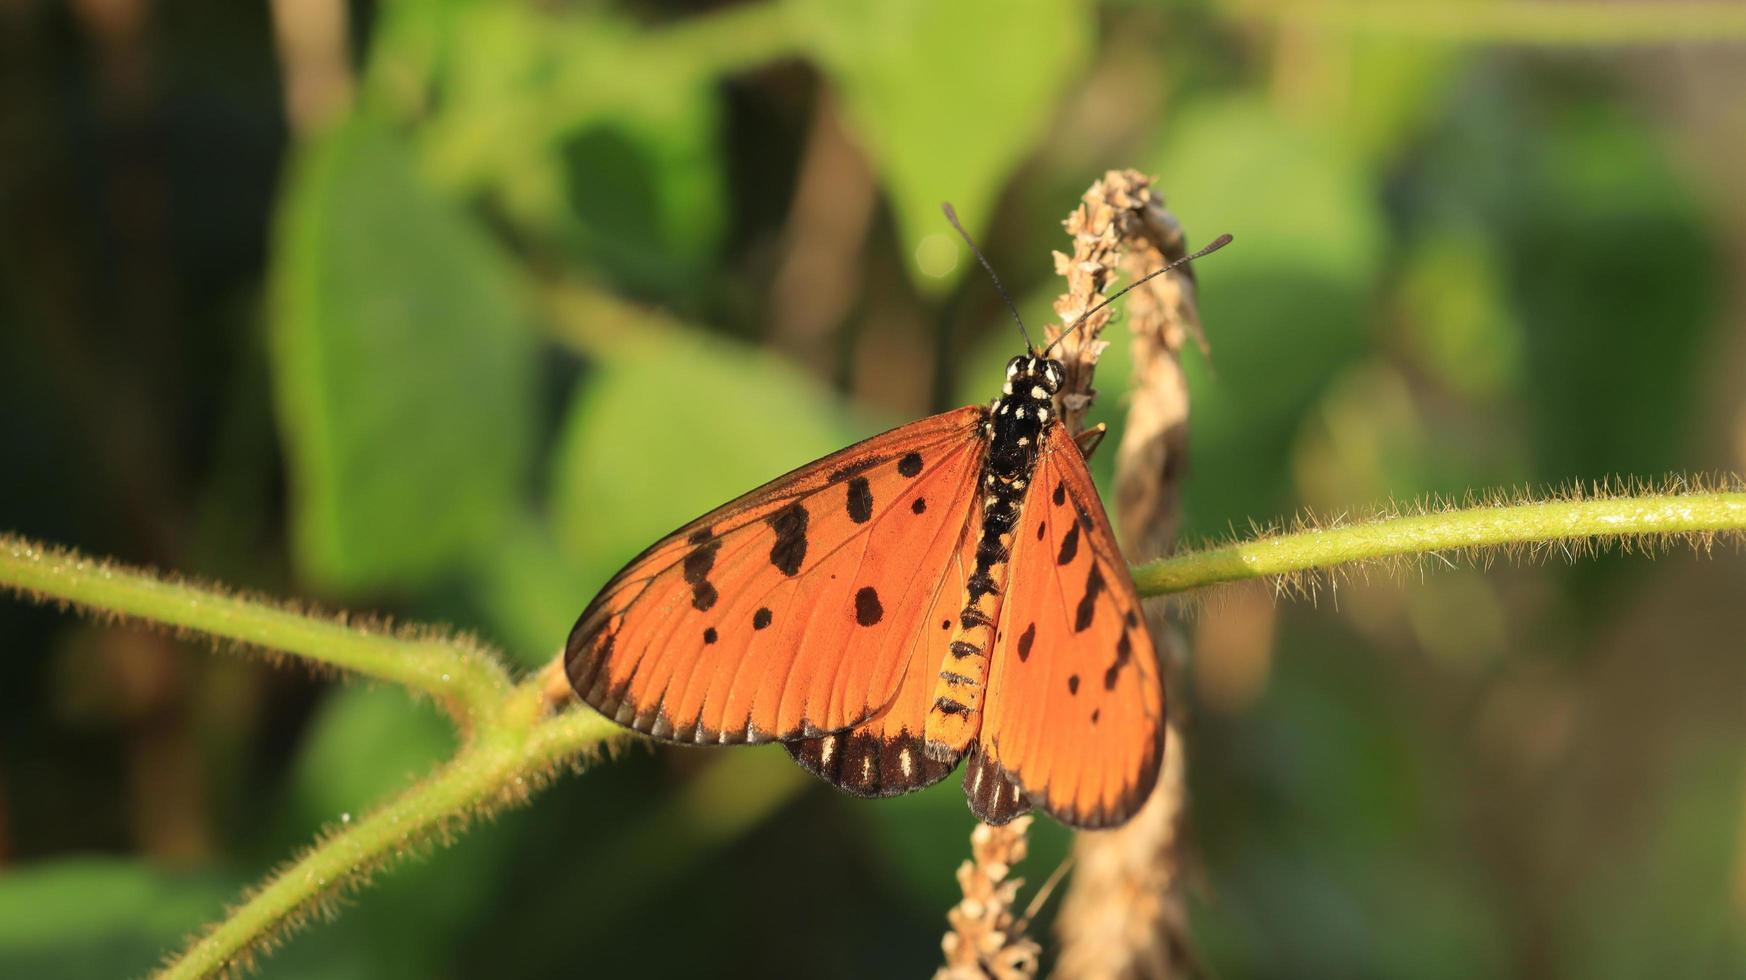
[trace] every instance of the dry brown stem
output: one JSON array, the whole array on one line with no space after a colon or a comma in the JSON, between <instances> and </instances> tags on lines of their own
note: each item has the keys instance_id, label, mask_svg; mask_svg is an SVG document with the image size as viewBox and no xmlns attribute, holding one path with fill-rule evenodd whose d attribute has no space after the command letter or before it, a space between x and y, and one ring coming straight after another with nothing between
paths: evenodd
<instances>
[{"instance_id":1,"label":"dry brown stem","mask_svg":"<svg viewBox=\"0 0 1746 980\"><path fill-rule=\"evenodd\" d=\"M1186 907L1182 891L1182 834L1185 817L1185 774L1179 677L1185 650L1181 636L1156 608L1149 612L1170 700L1164 766L1151 799L1131 821L1114 831L1080 834L1075 845L1076 869L1056 927L1062 944L1057 973L1060 977L1163 978L1197 974L1188 943ZM1188 390L1178 357L1186 338L1198 334L1192 270L1186 267L1139 287L1125 299L1133 332L1134 370L1130 410L1117 457L1116 517L1131 553L1157 555L1170 550L1179 514L1179 486L1187 444ZM1119 272L1134 278L1186 254L1185 234L1144 175L1129 170L1110 172L1092 186L1065 224L1075 243L1072 257L1056 254L1057 269L1068 279L1069 291L1055 303L1063 328L1092 306ZM1090 401L1090 371L1105 344L1096 336L1109 317L1106 309L1061 344L1077 402L1065 401L1069 424L1077 428Z\"/></svg>"},{"instance_id":2,"label":"dry brown stem","mask_svg":"<svg viewBox=\"0 0 1746 980\"><path fill-rule=\"evenodd\" d=\"M1063 942L1058 974L1064 977L1173 977L1196 973L1188 951L1186 911L1181 893L1179 840L1184 811L1184 770L1179 705L1171 703L1163 769L1152 798L1130 822L1116 831L1080 834L1074 850L1077 867L1056 928ZM1118 453L1116 516L1133 552L1157 556L1170 550L1178 515L1178 489L1187 436L1188 393L1177 355L1189 335L1199 336L1191 269L1186 267L1142 285L1125 298L1134 331L1135 380L1127 427ZM1186 254L1184 233L1143 174L1110 170L1088 190L1064 224L1073 241L1073 254L1055 253L1056 268L1069 287L1054 305L1060 320L1045 331L1051 343L1100 301L1119 274L1134 279ZM962 865L957 875L966 898L948 914L952 925L943 942L947 963L935 980L1035 976L1038 945L1015 930L1011 907L1019 882L1005 879L1011 862L1024 856L1026 817L1002 828L979 824L971 837L976 860ZM1106 307L1061 340L1055 354L1068 370L1061 398L1064 423L1077 434L1095 393L1091 384L1096 364L1107 344L1100 336L1114 309ZM1169 692L1174 692L1184 649L1180 635L1155 611L1150 613Z\"/></svg>"},{"instance_id":3,"label":"dry brown stem","mask_svg":"<svg viewBox=\"0 0 1746 980\"><path fill-rule=\"evenodd\" d=\"M1013 908L1022 879L1010 877L1011 867L1027 855L1026 832L1032 817L1022 816L1001 827L978 823L971 836L973 860L963 861L956 874L964 898L947 914L951 927L942 941L946 964L935 973L935 980L1020 980L1037 976L1039 945L1024 935Z\"/></svg>"}]
</instances>

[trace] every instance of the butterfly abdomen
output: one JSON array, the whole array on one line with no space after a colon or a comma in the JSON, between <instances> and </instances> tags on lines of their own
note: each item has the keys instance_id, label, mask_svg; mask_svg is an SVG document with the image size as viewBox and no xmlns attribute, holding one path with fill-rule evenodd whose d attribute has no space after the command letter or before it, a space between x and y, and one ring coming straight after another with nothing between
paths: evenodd
<instances>
[{"instance_id":1,"label":"butterfly abdomen","mask_svg":"<svg viewBox=\"0 0 1746 980\"><path fill-rule=\"evenodd\" d=\"M1018 357L1009 362L1002 395L991 404L981 429L987 442L980 477L981 496L974 567L965 584L963 605L939 672L925 727L926 752L934 760L957 760L979 733L983 697L1002 599L1005 592L1014 531L1018 527L1046 428L1053 423L1053 398L1064 374L1058 362L1034 357Z\"/></svg>"}]
</instances>

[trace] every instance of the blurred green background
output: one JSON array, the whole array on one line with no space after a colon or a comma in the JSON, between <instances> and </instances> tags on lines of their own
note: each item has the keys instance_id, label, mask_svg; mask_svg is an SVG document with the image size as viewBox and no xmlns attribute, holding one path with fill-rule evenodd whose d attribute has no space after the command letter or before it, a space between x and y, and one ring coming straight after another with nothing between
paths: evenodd
<instances>
[{"instance_id":1,"label":"blurred green background","mask_svg":"<svg viewBox=\"0 0 1746 980\"><path fill-rule=\"evenodd\" d=\"M1187 536L1220 536L1308 509L1331 515L1428 493L1628 475L1746 470L1746 30L1737 5L1489 3L1372 5L882 1L236 3L18 0L0 13L0 526L82 549L256 591L476 630L529 669L549 660L598 583L658 534L772 475L890 424L990 395L1017 340L994 292L937 215L952 199L1035 324L1047 318L1061 219L1107 167L1150 171L1197 242L1231 231L1237 244L1198 267L1213 367L1196 360ZM1625 558L1348 581L1310 605L1236 592L1191 621L1192 933L1219 977L1746 977L1746 562L1725 548L1711 560ZM918 976L932 970L970 820L955 782L897 802L856 802L804 777L775 748L724 753L634 749L396 874L265 962L265 977ZM0 610L0 976L136 975L312 835L414 779L453 746L446 721L391 689L332 681L6 600ZM1025 876L1040 881L1067 850L1067 834L1040 821ZM1118 420L1126 361L1118 327L1101 376L1103 417Z\"/></svg>"}]
</instances>

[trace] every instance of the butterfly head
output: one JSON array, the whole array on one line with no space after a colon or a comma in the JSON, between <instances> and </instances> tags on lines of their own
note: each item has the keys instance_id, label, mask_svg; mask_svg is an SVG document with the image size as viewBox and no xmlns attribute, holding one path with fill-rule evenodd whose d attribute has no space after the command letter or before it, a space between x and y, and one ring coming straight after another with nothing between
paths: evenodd
<instances>
[{"instance_id":1,"label":"butterfly head","mask_svg":"<svg viewBox=\"0 0 1746 980\"><path fill-rule=\"evenodd\" d=\"M1065 377L1064 367L1060 361L1033 355L1021 355L1011 359L1007 366L1003 392L1005 396L1022 399L1027 398L1045 404L1051 401L1059 391Z\"/></svg>"}]
</instances>

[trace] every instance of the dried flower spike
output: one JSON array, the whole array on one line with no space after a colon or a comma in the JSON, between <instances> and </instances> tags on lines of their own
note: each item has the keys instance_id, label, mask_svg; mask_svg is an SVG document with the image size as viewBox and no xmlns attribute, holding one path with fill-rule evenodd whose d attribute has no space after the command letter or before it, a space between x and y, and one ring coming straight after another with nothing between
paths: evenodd
<instances>
[{"instance_id":1,"label":"dried flower spike","mask_svg":"<svg viewBox=\"0 0 1746 980\"><path fill-rule=\"evenodd\" d=\"M1147 612L1159 649L1168 700L1165 760L1151 799L1129 824L1110 832L1078 836L1074 850L1076 868L1056 925L1061 945L1057 976L1163 978L1198 974L1189 944L1182 878L1185 771L1180 666L1186 654L1180 634L1164 621L1160 608ZM1171 551L1179 509L1179 484L1186 455L1189 410L1188 387L1177 356L1189 337L1200 340L1192 268L1185 266L1144 284L1124 300L1135 355L1128 416L1117 454L1115 515L1133 554L1162 555ZM1069 287L1055 305L1063 324L1073 322L1120 273L1134 279L1187 253L1186 236L1144 174L1112 170L1091 186L1065 224L1075 244L1072 257L1056 254L1056 267ZM1076 336L1062 343L1071 386L1082 375L1088 396L1090 368L1107 343L1095 337L1109 313L1103 310ZM1074 423L1074 403L1064 403Z\"/></svg>"},{"instance_id":2,"label":"dried flower spike","mask_svg":"<svg viewBox=\"0 0 1746 980\"><path fill-rule=\"evenodd\" d=\"M935 973L935 980L1018 980L1037 976L1040 946L1024 935L1013 908L1022 879L1010 877L1012 867L1027 855L1026 832L1033 818L1022 816L1001 827L978 823L971 836L973 859L962 862L956 875L964 898L948 913L950 928L941 942L947 964Z\"/></svg>"}]
</instances>

